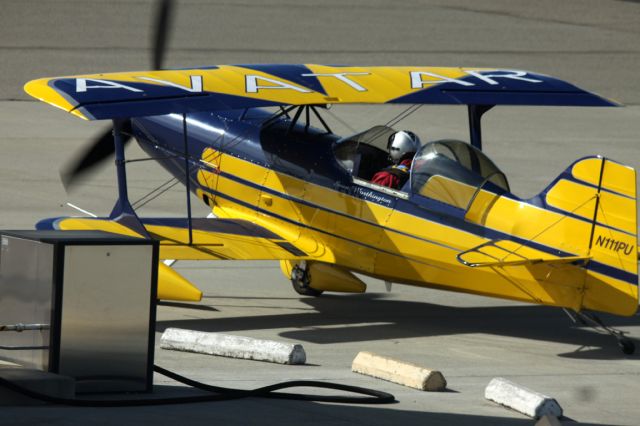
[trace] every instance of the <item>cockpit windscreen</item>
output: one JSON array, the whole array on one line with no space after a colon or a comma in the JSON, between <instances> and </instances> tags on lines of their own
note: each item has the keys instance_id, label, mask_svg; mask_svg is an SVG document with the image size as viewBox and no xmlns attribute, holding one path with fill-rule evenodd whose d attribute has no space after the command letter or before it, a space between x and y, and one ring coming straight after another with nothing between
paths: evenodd
<instances>
[{"instance_id":1,"label":"cockpit windscreen","mask_svg":"<svg viewBox=\"0 0 640 426\"><path fill-rule=\"evenodd\" d=\"M386 126L379 125L354 135L343 138L336 142L333 149L337 160L342 166L354 176L366 180L370 180L375 173L389 165L389 161L387 147L389 136L395 132L395 130Z\"/></svg>"},{"instance_id":2,"label":"cockpit windscreen","mask_svg":"<svg viewBox=\"0 0 640 426\"><path fill-rule=\"evenodd\" d=\"M468 143L456 140L439 140L424 145L414 158L411 173L411 192L432 198L463 208L467 207L479 188L500 192L509 192L509 185L506 177L486 155Z\"/></svg>"}]
</instances>

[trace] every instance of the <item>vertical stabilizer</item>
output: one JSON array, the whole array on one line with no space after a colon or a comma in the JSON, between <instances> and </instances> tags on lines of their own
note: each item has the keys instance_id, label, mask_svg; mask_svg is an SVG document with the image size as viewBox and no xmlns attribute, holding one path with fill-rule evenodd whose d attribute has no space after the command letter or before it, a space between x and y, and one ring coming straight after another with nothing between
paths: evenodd
<instances>
[{"instance_id":1,"label":"vertical stabilizer","mask_svg":"<svg viewBox=\"0 0 640 426\"><path fill-rule=\"evenodd\" d=\"M590 259L586 267L588 271L584 286L582 308L609 312L625 315L632 315L637 310L638 300L638 261L636 173L634 169L601 157L590 157L579 160L570 167L542 194L547 208L564 213L583 222L588 221L588 233L584 238L585 250ZM565 233L575 232L578 228L567 227Z\"/></svg>"}]
</instances>

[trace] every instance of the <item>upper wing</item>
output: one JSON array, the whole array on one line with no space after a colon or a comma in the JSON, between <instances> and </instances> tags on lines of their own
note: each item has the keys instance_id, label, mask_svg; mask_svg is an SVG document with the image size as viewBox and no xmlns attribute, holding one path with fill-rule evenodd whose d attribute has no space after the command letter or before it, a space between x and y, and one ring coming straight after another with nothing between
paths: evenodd
<instances>
[{"instance_id":1,"label":"upper wing","mask_svg":"<svg viewBox=\"0 0 640 426\"><path fill-rule=\"evenodd\" d=\"M526 71L497 69L419 67L348 67L311 64L295 65L275 65L232 65L191 69L98 74L38 79L25 84L25 91L35 98L53 105L84 119L108 119L210 110L237 109L284 105L341 104L360 103L444 104L613 106L617 104L558 79Z\"/></svg>"}]
</instances>

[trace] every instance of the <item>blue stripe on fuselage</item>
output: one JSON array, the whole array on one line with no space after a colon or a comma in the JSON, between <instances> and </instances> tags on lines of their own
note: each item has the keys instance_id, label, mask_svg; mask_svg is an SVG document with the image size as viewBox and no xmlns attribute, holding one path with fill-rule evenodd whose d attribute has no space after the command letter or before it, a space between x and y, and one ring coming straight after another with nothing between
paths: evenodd
<instances>
[{"instance_id":1,"label":"blue stripe on fuselage","mask_svg":"<svg viewBox=\"0 0 640 426\"><path fill-rule=\"evenodd\" d=\"M259 138L259 131L256 124L271 116L264 112L254 114L251 122L239 121L236 112L216 113L216 119L211 113L191 114L192 119L200 119L209 118L209 126L224 129L227 135L221 142L212 141L211 135L204 131L198 133L197 128L203 129L207 126L190 126L191 131L189 135L190 153L196 163L195 154L202 155L204 149L212 147L224 153L250 162L259 166L302 179L338 192L334 186L335 182L344 180L344 176L324 176L320 179L312 173L291 172L280 164L270 164L259 141L253 138ZM465 221L463 210L414 194L411 200L395 199L395 209L402 212L487 239L503 239L510 240L559 257L573 256L572 253L562 251ZM353 216L333 210L243 179L231 174L220 171L223 176L239 183L291 201L336 214L392 232L459 252L460 250L448 245L413 235ZM586 265L588 269L637 285L637 275L594 261ZM180 156L184 142L177 122L172 124L172 141L159 145ZM339 191L359 199L388 207L383 201L376 201L376 197L365 197L356 184L349 184L346 191ZM171 173L184 181L184 160L162 163ZM219 193L209 188L200 187L196 179L196 168L191 170L192 188L199 187L203 190L230 199L228 195ZM154 143L143 139L142 147L149 152L153 152ZM279 217L268 211L247 205L248 207L266 214ZM167 126L159 116L154 125L161 127ZM305 224L280 217L282 219L300 226L309 227ZM381 200L390 196L380 192L366 188L379 194ZM149 119L134 120L144 125L149 125ZM343 237L313 228L314 230L343 239ZM221 116L228 120L225 125L220 124ZM521 201L511 194L503 194L509 198ZM237 140L242 143L223 142ZM156 128L152 133L159 134ZM231 200L243 204L240 200Z\"/></svg>"},{"instance_id":2,"label":"blue stripe on fuselage","mask_svg":"<svg viewBox=\"0 0 640 426\"><path fill-rule=\"evenodd\" d=\"M403 200L398 200L396 210L442 225L474 235L493 240L509 240L555 256L562 257L576 256L575 254L563 251L538 243L515 236L467 222L461 221L453 217L446 218L423 209ZM461 249L391 228L344 213L335 211L313 203L274 190L221 171L221 176L231 179L239 183L280 197L294 202L344 217L391 232L452 250L459 254ZM637 286L637 279L636 275L596 261L592 260L586 265L586 269L619 279ZM298 221L287 219L289 223L320 231L325 234L338 238L345 239L358 244L365 245L339 235L316 229ZM270 215L271 212L239 202L240 204ZM389 253L376 247L366 246L370 248ZM205 191L211 192L210 188L200 187ZM224 196L229 200L233 197ZM402 206L403 201L408 204ZM271 213L272 216L281 217Z\"/></svg>"}]
</instances>

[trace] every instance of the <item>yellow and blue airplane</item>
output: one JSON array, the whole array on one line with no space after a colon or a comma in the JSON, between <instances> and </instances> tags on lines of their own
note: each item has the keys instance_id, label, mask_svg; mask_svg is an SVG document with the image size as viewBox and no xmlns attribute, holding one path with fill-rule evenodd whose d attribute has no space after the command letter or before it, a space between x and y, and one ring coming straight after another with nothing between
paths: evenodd
<instances>
[{"instance_id":1,"label":"yellow and blue airplane","mask_svg":"<svg viewBox=\"0 0 640 426\"><path fill-rule=\"evenodd\" d=\"M113 120L113 133L103 137L67 177L73 181L84 168L115 151L120 196L109 218L54 218L38 222L38 229L97 230L159 240L161 259L277 259L299 294L318 295L323 292L365 292L366 286L354 272L393 282L561 307L577 312L601 311L630 317L638 308L636 170L604 157L588 157L575 161L538 196L524 200L511 193L506 175L482 152L481 116L497 105L616 106L613 102L558 79L528 71L500 69L415 67L361 67L302 64L298 65L231 65L188 69L71 76L34 80L24 86L28 94L85 120ZM395 130L384 125L346 136L334 134L322 117L323 107L332 104L427 104L460 105L468 109L470 141L442 140L425 143L414 158L408 182L397 191L371 183L372 174L388 165L387 139ZM131 137L214 213L216 218L182 218L139 218L128 201L123 144ZM178 300L200 300L201 292L167 265L161 264L159 274L159 298ZM624 352L633 352L633 342L614 331Z\"/></svg>"}]
</instances>

